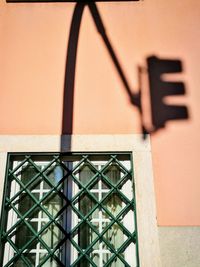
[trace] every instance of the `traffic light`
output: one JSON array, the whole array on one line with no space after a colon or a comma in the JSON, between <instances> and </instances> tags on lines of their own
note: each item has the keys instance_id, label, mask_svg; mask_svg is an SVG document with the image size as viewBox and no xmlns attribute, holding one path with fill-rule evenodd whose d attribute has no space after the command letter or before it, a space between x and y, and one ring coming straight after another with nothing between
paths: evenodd
<instances>
[{"instance_id":1,"label":"traffic light","mask_svg":"<svg viewBox=\"0 0 200 267\"><path fill-rule=\"evenodd\" d=\"M162 75L166 73L177 73L182 71L182 65L180 60L172 60L160 59L154 56L150 56L152 57L147 58L148 72L149 76L150 94L151 104L152 122L155 129L161 128L165 126L165 123L169 120L177 120L184 119L188 118L188 111L186 106L180 105L170 105L165 103L165 97L169 96L178 95L185 95L185 87L183 82L166 81L162 79Z\"/></svg>"}]
</instances>

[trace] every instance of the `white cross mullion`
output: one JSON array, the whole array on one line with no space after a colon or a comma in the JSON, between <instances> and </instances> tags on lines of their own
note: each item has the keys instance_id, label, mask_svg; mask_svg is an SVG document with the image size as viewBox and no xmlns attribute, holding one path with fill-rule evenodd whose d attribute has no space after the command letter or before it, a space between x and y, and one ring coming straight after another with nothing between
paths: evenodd
<instances>
[{"instance_id":1,"label":"white cross mullion","mask_svg":"<svg viewBox=\"0 0 200 267\"><path fill-rule=\"evenodd\" d=\"M36 256L35 267L37 267L39 265L40 261L40 255L41 251L40 247L40 243L38 243L36 247ZM38 218L38 233L41 229L41 225L43 220L42 219L42 211L39 211ZM42 182L40 183L39 196L39 200L42 199L44 191L43 184L44 183L42 179Z\"/></svg>"}]
</instances>

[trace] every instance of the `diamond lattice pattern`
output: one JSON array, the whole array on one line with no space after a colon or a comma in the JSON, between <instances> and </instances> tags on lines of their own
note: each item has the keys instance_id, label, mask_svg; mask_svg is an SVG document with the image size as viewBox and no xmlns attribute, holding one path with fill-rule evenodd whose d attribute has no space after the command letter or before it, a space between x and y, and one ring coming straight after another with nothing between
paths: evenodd
<instances>
[{"instance_id":1,"label":"diamond lattice pattern","mask_svg":"<svg viewBox=\"0 0 200 267\"><path fill-rule=\"evenodd\" d=\"M11 155L8 165L6 187L4 199L4 211L2 215L1 249L4 253L1 266L6 267L13 266L18 267L43 266L47 267L70 266L88 267L93 266L102 267L110 266L114 267L131 266L137 266L137 243L135 227L135 210L132 167L129 154L108 154L88 154L64 155L60 154L52 155Z\"/></svg>"}]
</instances>

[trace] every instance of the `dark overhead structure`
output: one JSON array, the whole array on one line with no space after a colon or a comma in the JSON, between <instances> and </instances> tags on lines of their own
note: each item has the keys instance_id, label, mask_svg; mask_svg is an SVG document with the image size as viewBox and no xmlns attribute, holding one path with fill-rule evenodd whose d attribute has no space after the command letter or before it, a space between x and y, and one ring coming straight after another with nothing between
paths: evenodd
<instances>
[{"instance_id":1,"label":"dark overhead structure","mask_svg":"<svg viewBox=\"0 0 200 267\"><path fill-rule=\"evenodd\" d=\"M141 1L139 0L125 0L127 1L119 0L121 1L115 0L99 0L93 1L77 0L6 0L6 2L11 3L24 2L28 3L32 3L39 2L37 3L48 2L46 3L51 2L71 2L84 3L101 2L128 2Z\"/></svg>"}]
</instances>

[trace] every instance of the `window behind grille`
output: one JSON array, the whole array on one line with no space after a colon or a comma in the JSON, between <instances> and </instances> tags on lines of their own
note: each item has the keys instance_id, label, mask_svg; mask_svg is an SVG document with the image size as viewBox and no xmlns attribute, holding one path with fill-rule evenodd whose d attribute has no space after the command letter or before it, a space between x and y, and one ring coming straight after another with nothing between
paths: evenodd
<instances>
[{"instance_id":1,"label":"window behind grille","mask_svg":"<svg viewBox=\"0 0 200 267\"><path fill-rule=\"evenodd\" d=\"M131 154L127 153L104 153L98 154L94 153L48 154L9 154L2 216L1 223L2 227L1 238L1 251L4 251L0 266L44 266L48 267L67 266L78 266L83 267L96 266L100 267L107 266L117 267L128 266L138 266L137 257L137 244L135 220L135 203L133 185L133 177L131 159Z\"/></svg>"}]
</instances>

